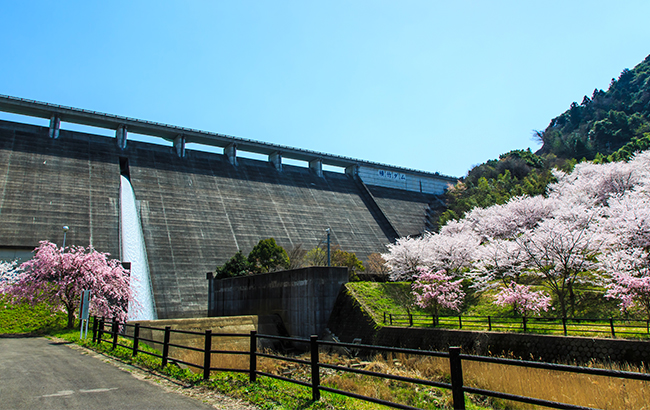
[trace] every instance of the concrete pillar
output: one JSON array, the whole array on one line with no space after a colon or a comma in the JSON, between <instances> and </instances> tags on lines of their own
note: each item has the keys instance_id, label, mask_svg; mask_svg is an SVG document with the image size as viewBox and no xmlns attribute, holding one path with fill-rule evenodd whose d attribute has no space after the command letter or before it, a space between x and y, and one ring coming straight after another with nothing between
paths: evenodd
<instances>
[{"instance_id":1,"label":"concrete pillar","mask_svg":"<svg viewBox=\"0 0 650 410\"><path fill-rule=\"evenodd\" d=\"M185 148L186 140L184 136L182 135L178 135L174 140L174 147L177 154L179 158L184 158L185 156Z\"/></svg>"},{"instance_id":2,"label":"concrete pillar","mask_svg":"<svg viewBox=\"0 0 650 410\"><path fill-rule=\"evenodd\" d=\"M116 138L118 147L123 150L126 148L127 144L127 130L125 125L121 125L117 128L116 133Z\"/></svg>"},{"instance_id":3,"label":"concrete pillar","mask_svg":"<svg viewBox=\"0 0 650 410\"><path fill-rule=\"evenodd\" d=\"M346 174L354 177L358 175L359 167L359 165L355 164L353 165L351 165L345 168L345 172Z\"/></svg>"},{"instance_id":4,"label":"concrete pillar","mask_svg":"<svg viewBox=\"0 0 650 410\"><path fill-rule=\"evenodd\" d=\"M277 151L269 155L269 162L272 162L278 171L282 171L282 153L281 151Z\"/></svg>"},{"instance_id":5,"label":"concrete pillar","mask_svg":"<svg viewBox=\"0 0 650 410\"><path fill-rule=\"evenodd\" d=\"M310 161L309 162L309 169L314 172L317 176L322 177L323 177L322 163L322 159L318 158Z\"/></svg>"},{"instance_id":6,"label":"concrete pillar","mask_svg":"<svg viewBox=\"0 0 650 410\"><path fill-rule=\"evenodd\" d=\"M237 166L237 155L236 157L237 146L234 142L228 145L228 146L224 148L224 153L228 158L230 162L233 166Z\"/></svg>"},{"instance_id":7,"label":"concrete pillar","mask_svg":"<svg viewBox=\"0 0 650 410\"><path fill-rule=\"evenodd\" d=\"M60 118L55 114L53 114L50 119L49 137L53 139L57 139L59 137L60 125Z\"/></svg>"}]
</instances>

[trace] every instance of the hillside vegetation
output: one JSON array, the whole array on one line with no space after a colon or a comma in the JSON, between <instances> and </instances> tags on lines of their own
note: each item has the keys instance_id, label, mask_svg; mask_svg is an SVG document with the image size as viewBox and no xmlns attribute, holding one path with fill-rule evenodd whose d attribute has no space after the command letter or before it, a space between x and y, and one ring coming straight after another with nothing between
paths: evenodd
<instances>
[{"instance_id":1,"label":"hillside vegetation","mask_svg":"<svg viewBox=\"0 0 650 410\"><path fill-rule=\"evenodd\" d=\"M573 102L565 112L551 120L547 128L542 131L535 131L535 136L543 145L535 154L529 150L516 150L503 154L498 158L473 167L463 179L446 194L447 209L439 218L439 227L448 221L458 219L475 206L483 208L496 204L503 204L513 197L523 195L533 196L545 193L546 186L554 180L550 169L558 168L569 172L578 161L591 160L597 163L627 160L636 152L650 148L650 55L633 69L624 69L617 79L613 79L607 91L595 89L591 96L585 96L580 104Z\"/></svg>"}]
</instances>

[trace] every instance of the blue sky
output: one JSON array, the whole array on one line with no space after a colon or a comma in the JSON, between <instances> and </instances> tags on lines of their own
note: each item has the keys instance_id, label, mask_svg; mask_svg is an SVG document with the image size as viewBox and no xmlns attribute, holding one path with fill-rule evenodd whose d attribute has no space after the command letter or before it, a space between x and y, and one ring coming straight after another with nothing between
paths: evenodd
<instances>
[{"instance_id":1,"label":"blue sky","mask_svg":"<svg viewBox=\"0 0 650 410\"><path fill-rule=\"evenodd\" d=\"M551 119L598 88L606 89L612 78L642 61L650 52L650 1L251 1L123 1L98 2L4 1L2 6L0 88L2 94L160 122L461 177L473 166L515 148L540 148L531 138L533 130L546 128ZM0 113L0 119L16 119L11 115Z\"/></svg>"}]
</instances>

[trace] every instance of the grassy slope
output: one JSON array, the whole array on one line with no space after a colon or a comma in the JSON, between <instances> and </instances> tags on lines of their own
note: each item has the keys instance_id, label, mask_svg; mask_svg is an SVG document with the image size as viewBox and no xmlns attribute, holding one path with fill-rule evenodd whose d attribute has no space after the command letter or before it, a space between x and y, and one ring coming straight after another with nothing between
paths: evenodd
<instances>
[{"instance_id":1,"label":"grassy slope","mask_svg":"<svg viewBox=\"0 0 650 410\"><path fill-rule=\"evenodd\" d=\"M373 282L351 282L346 285L349 291L366 310L369 315L378 323L383 323L383 314L404 315L408 313L406 305L410 304L410 310L412 314L423 315L431 315L427 311L418 307L410 300L405 297L410 291L410 283L404 282L389 282L385 283ZM467 306L463 313L465 315L482 315L505 316L512 315L508 308L504 308L494 305L491 301L491 296L487 293L482 296L474 296L472 306ZM440 315L451 315L458 314L454 311L448 311L443 309Z\"/></svg>"},{"instance_id":2,"label":"grassy slope","mask_svg":"<svg viewBox=\"0 0 650 410\"><path fill-rule=\"evenodd\" d=\"M45 304L39 304L33 307L26 304L14 305L9 303L4 299L0 297L0 334L42 333L64 328L67 323L67 315L63 312L55 311L49 306Z\"/></svg>"}]
</instances>

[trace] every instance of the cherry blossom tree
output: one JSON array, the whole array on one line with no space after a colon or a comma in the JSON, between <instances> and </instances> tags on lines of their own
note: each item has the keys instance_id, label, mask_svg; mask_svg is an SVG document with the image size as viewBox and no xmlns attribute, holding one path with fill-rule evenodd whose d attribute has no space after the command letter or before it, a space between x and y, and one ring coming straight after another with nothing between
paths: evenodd
<instances>
[{"instance_id":1,"label":"cherry blossom tree","mask_svg":"<svg viewBox=\"0 0 650 410\"><path fill-rule=\"evenodd\" d=\"M427 256L424 260L424 266L436 271L444 270L448 274L459 276L463 274L466 270L470 268L475 258L475 253L480 243L480 238L470 231L459 232L452 235L443 229L439 234L431 234L426 237L426 247L428 251Z\"/></svg>"},{"instance_id":2,"label":"cherry blossom tree","mask_svg":"<svg viewBox=\"0 0 650 410\"><path fill-rule=\"evenodd\" d=\"M509 239L521 233L525 230L532 229L542 220L550 217L560 204L556 199L549 199L542 196L529 197L524 196L513 198L503 205L495 205L485 209L479 208L475 208L465 217L465 223L469 225L476 235L480 236L483 242L494 238L499 239Z\"/></svg>"},{"instance_id":3,"label":"cherry blossom tree","mask_svg":"<svg viewBox=\"0 0 650 410\"><path fill-rule=\"evenodd\" d=\"M502 288L500 292L496 295L495 304L503 306L511 306L524 317L528 317L532 313L536 314L542 311L547 311L551 302L551 298L542 291L534 291L527 285L523 285L512 282L511 284Z\"/></svg>"},{"instance_id":4,"label":"cherry blossom tree","mask_svg":"<svg viewBox=\"0 0 650 410\"><path fill-rule=\"evenodd\" d=\"M528 231L514 239L527 255L527 272L542 279L543 283L556 297L561 314L565 317L569 314L573 315L575 304L575 296L576 286L580 284L590 284L597 280L597 274L599 267L597 259L606 240L598 224L600 214L588 208L561 208L563 213L540 223L535 229Z\"/></svg>"},{"instance_id":5,"label":"cherry blossom tree","mask_svg":"<svg viewBox=\"0 0 650 410\"><path fill-rule=\"evenodd\" d=\"M435 323L438 324L438 317L440 308L446 308L459 311L463 301L465 294L462 288L462 279L454 280L454 277L446 274L445 270L434 271L427 268L420 267L418 279L412 285L413 293L415 297L416 304L424 309L429 309L433 314Z\"/></svg>"},{"instance_id":6,"label":"cherry blossom tree","mask_svg":"<svg viewBox=\"0 0 650 410\"><path fill-rule=\"evenodd\" d=\"M606 280L606 297L620 300L619 305L622 311L626 311L634 305L644 311L648 320L650 320L650 254L646 250L639 248L629 248L610 253L603 258L602 265L607 273L610 275Z\"/></svg>"},{"instance_id":7,"label":"cherry blossom tree","mask_svg":"<svg viewBox=\"0 0 650 410\"><path fill-rule=\"evenodd\" d=\"M471 280L473 288L484 289L517 284L525 277L541 284L552 294L562 315L573 314L579 290L584 285L592 284L607 285L607 297L617 297L624 306L643 305L643 284L650 272L650 152L638 154L628 162L604 164L580 163L569 173L555 170L556 183L549 185L545 196L511 198L506 204L473 209L461 220L448 222L438 233L425 235L419 238L402 238L389 248L389 252L383 256L391 270L391 279L414 279L419 268L444 269L448 276L464 275Z\"/></svg>"},{"instance_id":8,"label":"cherry blossom tree","mask_svg":"<svg viewBox=\"0 0 650 410\"><path fill-rule=\"evenodd\" d=\"M604 164L594 164L587 161L576 165L573 171L569 174L555 169L554 174L558 181L548 187L549 197L554 198L561 198L562 202L580 204L586 207L590 207L606 205L610 197L620 197L638 185L643 177L643 172L638 168L644 162L641 156L638 161L624 162L616 162Z\"/></svg>"},{"instance_id":9,"label":"cherry blossom tree","mask_svg":"<svg viewBox=\"0 0 650 410\"><path fill-rule=\"evenodd\" d=\"M408 237L399 239L393 244L387 245L389 251L382 255L391 272L389 278L393 281L402 280L411 281L417 278L421 272L417 269L425 267L435 270L443 270L454 275L459 275L469 268L474 258L474 253L481 240L468 229L464 232L441 231L441 233L426 233L420 237L414 238Z\"/></svg>"},{"instance_id":10,"label":"cherry blossom tree","mask_svg":"<svg viewBox=\"0 0 650 410\"><path fill-rule=\"evenodd\" d=\"M411 281L415 279L419 273L418 268L426 265L431 257L431 251L428 246L428 238L429 234L425 234L424 236L415 238L411 237L405 237L397 239L395 243L387 245L388 252L381 255L390 270L389 279L392 281Z\"/></svg>"},{"instance_id":11,"label":"cherry blossom tree","mask_svg":"<svg viewBox=\"0 0 650 410\"><path fill-rule=\"evenodd\" d=\"M0 261L0 293L3 293L3 289L7 286L12 284L16 282L21 271L19 268L17 261Z\"/></svg>"},{"instance_id":12,"label":"cherry blossom tree","mask_svg":"<svg viewBox=\"0 0 650 410\"><path fill-rule=\"evenodd\" d=\"M90 247L71 247L63 249L48 241L41 241L35 252L34 258L24 263L19 267L23 270L15 284L5 287L4 292L15 302L26 302L32 304L45 301L66 310L68 317L68 328L74 327L75 312L80 304L81 290L91 290L90 309L92 313L103 316L113 317L122 322L126 321L128 304L131 297L128 272L124 270L119 261L108 259L108 254L99 252Z\"/></svg>"},{"instance_id":13,"label":"cherry blossom tree","mask_svg":"<svg viewBox=\"0 0 650 410\"><path fill-rule=\"evenodd\" d=\"M478 247L475 254L475 260L472 270L465 275L473 282L471 286L480 290L484 290L496 287L500 285L507 286L512 282L519 283L521 276L526 273L528 256L524 250L517 242L511 240L493 239Z\"/></svg>"}]
</instances>

